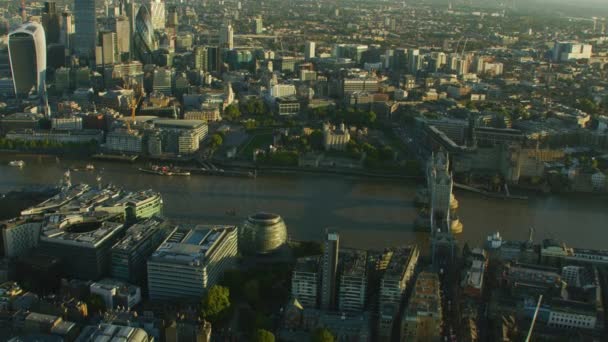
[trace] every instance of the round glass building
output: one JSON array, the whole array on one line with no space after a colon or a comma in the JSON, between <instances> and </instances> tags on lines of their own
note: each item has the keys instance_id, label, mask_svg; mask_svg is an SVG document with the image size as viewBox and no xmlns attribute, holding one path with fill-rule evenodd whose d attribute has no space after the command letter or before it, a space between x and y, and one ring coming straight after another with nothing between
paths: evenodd
<instances>
[{"instance_id":1,"label":"round glass building","mask_svg":"<svg viewBox=\"0 0 608 342\"><path fill-rule=\"evenodd\" d=\"M239 244L243 253L254 254L269 254L278 250L286 244L287 238L287 229L282 217L276 214L260 212L253 215L249 216L240 229Z\"/></svg>"}]
</instances>

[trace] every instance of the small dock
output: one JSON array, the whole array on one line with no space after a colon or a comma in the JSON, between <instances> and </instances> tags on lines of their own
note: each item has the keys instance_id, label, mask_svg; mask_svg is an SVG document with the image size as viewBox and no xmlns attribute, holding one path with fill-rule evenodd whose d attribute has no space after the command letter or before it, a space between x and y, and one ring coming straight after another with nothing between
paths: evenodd
<instances>
[{"instance_id":1,"label":"small dock","mask_svg":"<svg viewBox=\"0 0 608 342\"><path fill-rule=\"evenodd\" d=\"M92 158L100 160L117 161L128 162L132 163L136 161L138 157L137 155L126 155L108 154L100 153L92 156Z\"/></svg>"},{"instance_id":2,"label":"small dock","mask_svg":"<svg viewBox=\"0 0 608 342\"><path fill-rule=\"evenodd\" d=\"M504 194L500 193L491 192L473 187L464 184L454 183L455 188L469 191L477 193L487 197L494 198L505 199L524 200L528 200L528 196L512 195L508 191Z\"/></svg>"}]
</instances>

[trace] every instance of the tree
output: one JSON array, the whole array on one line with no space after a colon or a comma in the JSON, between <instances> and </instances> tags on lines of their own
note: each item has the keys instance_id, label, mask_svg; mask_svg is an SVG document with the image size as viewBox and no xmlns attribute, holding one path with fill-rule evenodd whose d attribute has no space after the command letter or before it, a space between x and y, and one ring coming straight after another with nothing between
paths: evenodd
<instances>
[{"instance_id":1,"label":"tree","mask_svg":"<svg viewBox=\"0 0 608 342\"><path fill-rule=\"evenodd\" d=\"M87 309L89 313L101 313L105 312L106 308L105 302L101 296L97 294L91 294L85 301L87 305Z\"/></svg>"},{"instance_id":2,"label":"tree","mask_svg":"<svg viewBox=\"0 0 608 342\"><path fill-rule=\"evenodd\" d=\"M274 334L269 331L262 329L258 329L255 333L253 341L256 342L274 342L275 338Z\"/></svg>"},{"instance_id":3,"label":"tree","mask_svg":"<svg viewBox=\"0 0 608 342\"><path fill-rule=\"evenodd\" d=\"M332 342L334 341L334 337L330 331L324 328L320 328L316 330L315 330L312 336L311 341L314 342Z\"/></svg>"},{"instance_id":4,"label":"tree","mask_svg":"<svg viewBox=\"0 0 608 342\"><path fill-rule=\"evenodd\" d=\"M202 312L203 316L213 323L220 319L227 313L230 306L230 293L228 288L218 285L213 285L208 291L202 300Z\"/></svg>"},{"instance_id":5,"label":"tree","mask_svg":"<svg viewBox=\"0 0 608 342\"><path fill-rule=\"evenodd\" d=\"M577 101L576 108L577 108L589 114L594 114L597 112L598 108L597 104L592 100L587 98L584 98Z\"/></svg>"},{"instance_id":6,"label":"tree","mask_svg":"<svg viewBox=\"0 0 608 342\"><path fill-rule=\"evenodd\" d=\"M230 104L232 105L227 106L225 110L225 115L228 120L234 121L238 119L241 115L241 114L240 110L238 106L234 104Z\"/></svg>"},{"instance_id":7,"label":"tree","mask_svg":"<svg viewBox=\"0 0 608 342\"><path fill-rule=\"evenodd\" d=\"M217 133L215 134L213 134L210 140L210 147L213 149L215 149L222 145L223 141L223 139L221 135Z\"/></svg>"}]
</instances>

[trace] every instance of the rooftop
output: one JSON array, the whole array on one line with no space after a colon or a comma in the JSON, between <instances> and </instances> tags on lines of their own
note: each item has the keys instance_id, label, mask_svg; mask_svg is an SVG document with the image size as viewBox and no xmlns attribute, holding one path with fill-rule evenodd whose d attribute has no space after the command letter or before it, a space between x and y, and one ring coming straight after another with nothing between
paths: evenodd
<instances>
[{"instance_id":1,"label":"rooftop","mask_svg":"<svg viewBox=\"0 0 608 342\"><path fill-rule=\"evenodd\" d=\"M128 251L147 239L150 235L154 234L157 230L162 228L166 226L166 222L164 219L157 217L153 217L141 222L136 224L132 226L126 231L125 236L112 247L112 251Z\"/></svg>"},{"instance_id":2,"label":"rooftop","mask_svg":"<svg viewBox=\"0 0 608 342\"><path fill-rule=\"evenodd\" d=\"M389 262L385 273L385 277L397 277L401 278L409 264L411 256L413 251L416 247L403 247L392 250L392 256Z\"/></svg>"},{"instance_id":3,"label":"rooftop","mask_svg":"<svg viewBox=\"0 0 608 342\"><path fill-rule=\"evenodd\" d=\"M166 119L162 119L160 118L152 120L157 127L168 127L172 128L191 129L195 129L200 127L206 125L205 121L201 120L188 120Z\"/></svg>"},{"instance_id":4,"label":"rooftop","mask_svg":"<svg viewBox=\"0 0 608 342\"><path fill-rule=\"evenodd\" d=\"M236 226L220 225L198 225L194 227L181 226L176 227L159 247L152 255L150 259L156 261L179 264L194 265L199 266L203 265L207 258L214 250L217 245L223 241L227 234L236 230Z\"/></svg>"},{"instance_id":5,"label":"rooftop","mask_svg":"<svg viewBox=\"0 0 608 342\"><path fill-rule=\"evenodd\" d=\"M319 270L319 261L320 257L318 256L312 256L310 257L298 258L296 262L295 269L296 273L297 272L317 273Z\"/></svg>"},{"instance_id":6,"label":"rooftop","mask_svg":"<svg viewBox=\"0 0 608 342\"><path fill-rule=\"evenodd\" d=\"M43 226L40 239L47 242L75 245L83 247L95 247L107 239L119 233L123 227L122 223L106 221L117 215L101 211L78 214L55 214L48 217L45 225Z\"/></svg>"},{"instance_id":7,"label":"rooftop","mask_svg":"<svg viewBox=\"0 0 608 342\"><path fill-rule=\"evenodd\" d=\"M357 251L350 253L343 253L340 256L343 261L343 275L348 276L360 276L364 277L366 273L366 263L367 259L366 256L366 252L362 251Z\"/></svg>"}]
</instances>

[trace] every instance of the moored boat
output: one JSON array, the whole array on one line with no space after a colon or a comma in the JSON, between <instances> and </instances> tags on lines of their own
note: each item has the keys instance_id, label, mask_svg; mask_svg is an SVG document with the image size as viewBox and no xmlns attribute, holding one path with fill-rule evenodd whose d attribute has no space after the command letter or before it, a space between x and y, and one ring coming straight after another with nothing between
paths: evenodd
<instances>
[{"instance_id":1,"label":"moored boat","mask_svg":"<svg viewBox=\"0 0 608 342\"><path fill-rule=\"evenodd\" d=\"M20 167L20 168L25 166L25 162L22 160L14 160L9 162L9 165L15 167Z\"/></svg>"}]
</instances>

